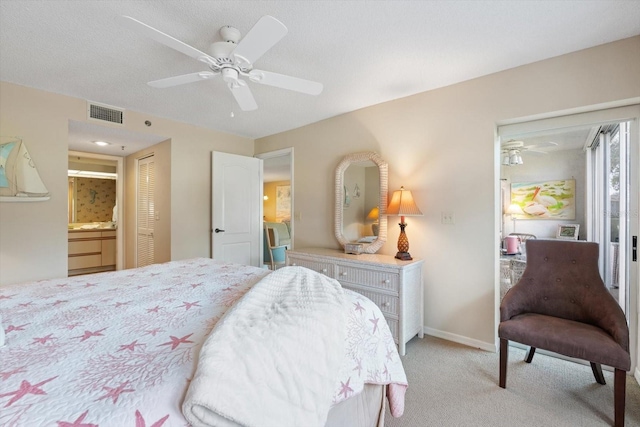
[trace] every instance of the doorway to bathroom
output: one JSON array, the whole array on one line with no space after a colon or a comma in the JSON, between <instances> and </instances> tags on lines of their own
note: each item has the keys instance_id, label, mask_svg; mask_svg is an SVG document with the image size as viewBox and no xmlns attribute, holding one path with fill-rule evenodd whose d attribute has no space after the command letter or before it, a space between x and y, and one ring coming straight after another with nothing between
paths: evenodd
<instances>
[{"instance_id":1,"label":"doorway to bathroom","mask_svg":"<svg viewBox=\"0 0 640 427\"><path fill-rule=\"evenodd\" d=\"M68 269L69 275L85 274L123 269L123 234L117 218L122 218L123 176L124 159L122 157L76 151L69 151L68 176L68 235L69 240Z\"/></svg>"}]
</instances>

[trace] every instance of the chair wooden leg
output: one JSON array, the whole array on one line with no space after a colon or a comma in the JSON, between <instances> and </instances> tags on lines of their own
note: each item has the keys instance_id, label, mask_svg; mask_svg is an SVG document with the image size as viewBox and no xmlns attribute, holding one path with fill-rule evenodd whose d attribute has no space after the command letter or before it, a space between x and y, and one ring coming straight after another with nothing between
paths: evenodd
<instances>
[{"instance_id":1,"label":"chair wooden leg","mask_svg":"<svg viewBox=\"0 0 640 427\"><path fill-rule=\"evenodd\" d=\"M527 363L531 363L535 353L536 349L535 347L530 347L530 348L525 358L525 362Z\"/></svg>"},{"instance_id":2,"label":"chair wooden leg","mask_svg":"<svg viewBox=\"0 0 640 427\"><path fill-rule=\"evenodd\" d=\"M615 369L614 378L614 409L615 427L623 427L625 418L625 409L626 387L626 372L619 369Z\"/></svg>"},{"instance_id":3,"label":"chair wooden leg","mask_svg":"<svg viewBox=\"0 0 640 427\"><path fill-rule=\"evenodd\" d=\"M506 388L507 365L508 359L508 340L500 338L500 364L499 383L500 388Z\"/></svg>"},{"instance_id":4,"label":"chair wooden leg","mask_svg":"<svg viewBox=\"0 0 640 427\"><path fill-rule=\"evenodd\" d=\"M606 384L605 380L601 366L601 364L592 362L590 362L593 374L597 383L604 385Z\"/></svg>"}]
</instances>

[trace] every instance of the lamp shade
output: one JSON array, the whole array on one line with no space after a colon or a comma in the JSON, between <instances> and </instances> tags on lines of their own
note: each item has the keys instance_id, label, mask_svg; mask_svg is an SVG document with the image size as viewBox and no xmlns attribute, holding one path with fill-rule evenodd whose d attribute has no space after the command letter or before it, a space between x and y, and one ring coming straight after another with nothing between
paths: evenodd
<instances>
[{"instance_id":1,"label":"lamp shade","mask_svg":"<svg viewBox=\"0 0 640 427\"><path fill-rule=\"evenodd\" d=\"M375 207L371 209L367 216L367 219L370 220L378 220L379 216L379 209L376 205Z\"/></svg>"},{"instance_id":2,"label":"lamp shade","mask_svg":"<svg viewBox=\"0 0 640 427\"><path fill-rule=\"evenodd\" d=\"M505 212L505 214L509 214L513 215L522 214L524 213L522 209L518 204L512 203L507 209Z\"/></svg>"},{"instance_id":3,"label":"lamp shade","mask_svg":"<svg viewBox=\"0 0 640 427\"><path fill-rule=\"evenodd\" d=\"M423 215L415 203L411 191L405 190L402 186L401 189L394 192L390 203L387 209L387 215L408 216L421 216Z\"/></svg>"}]
</instances>

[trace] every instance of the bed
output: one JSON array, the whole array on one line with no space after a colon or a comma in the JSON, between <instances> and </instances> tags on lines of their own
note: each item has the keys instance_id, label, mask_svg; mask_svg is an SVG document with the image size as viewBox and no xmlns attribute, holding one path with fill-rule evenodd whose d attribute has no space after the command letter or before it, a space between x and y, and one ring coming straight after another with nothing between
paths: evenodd
<instances>
[{"instance_id":1,"label":"bed","mask_svg":"<svg viewBox=\"0 0 640 427\"><path fill-rule=\"evenodd\" d=\"M0 311L6 342L0 349L0 426L47 425L70 426L188 426L183 411L187 393L196 389L191 383L200 380L200 352L232 322L242 306L270 276L273 283L277 272L200 258L154 265L136 269L28 283L0 288ZM363 296L344 289L344 343L335 351L328 349L326 353L340 362L333 379L326 425L383 425L384 405L388 400L393 416L402 416L407 380L391 334L378 308ZM255 385L248 384L229 390L227 394L241 400ZM282 347L283 354L299 350ZM272 425L265 418L261 425ZM294 383L303 379L291 378Z\"/></svg>"}]
</instances>

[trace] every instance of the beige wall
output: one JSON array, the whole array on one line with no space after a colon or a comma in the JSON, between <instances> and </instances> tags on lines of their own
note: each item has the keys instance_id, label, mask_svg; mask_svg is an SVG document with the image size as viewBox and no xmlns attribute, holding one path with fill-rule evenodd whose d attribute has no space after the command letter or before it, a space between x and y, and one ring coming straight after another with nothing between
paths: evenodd
<instances>
[{"instance_id":1,"label":"beige wall","mask_svg":"<svg viewBox=\"0 0 640 427\"><path fill-rule=\"evenodd\" d=\"M67 227L68 213L67 202L68 190L67 171L68 119L82 117L85 113L84 107L74 99L24 87L0 82L0 133L4 136L20 136L25 143L43 181L51 195L50 200L42 202L0 203L0 284L4 284L55 277L65 277L67 273Z\"/></svg>"},{"instance_id":2,"label":"beige wall","mask_svg":"<svg viewBox=\"0 0 640 427\"><path fill-rule=\"evenodd\" d=\"M254 151L253 140L236 136L199 128L192 126L175 124L173 131L183 130L184 134L181 138L172 137L171 156L171 199L172 203L171 246L171 256L172 260L211 256L211 171L212 167L211 152L216 151L247 156L252 156Z\"/></svg>"},{"instance_id":3,"label":"beige wall","mask_svg":"<svg viewBox=\"0 0 640 427\"><path fill-rule=\"evenodd\" d=\"M266 152L295 146L295 216L295 247L300 249L306 246L339 247L333 233L334 169L345 154L361 151L377 151L389 164L389 194L403 185L411 190L424 216L406 218L411 255L424 259L425 313L426 332L487 349L495 348L497 311L496 306L497 265L499 170L495 140L496 125L504 121L640 97L640 36L566 55L360 110L256 141L256 152ZM397 218L390 217L388 241L380 252L394 255L398 235ZM454 212L455 225L441 224L441 212Z\"/></svg>"},{"instance_id":4,"label":"beige wall","mask_svg":"<svg viewBox=\"0 0 640 427\"><path fill-rule=\"evenodd\" d=\"M263 215L265 220L271 222L276 222L276 187L279 186L290 185L290 181L276 181L272 182L264 183L263 190L264 195L268 196L268 200L263 200Z\"/></svg>"},{"instance_id":5,"label":"beige wall","mask_svg":"<svg viewBox=\"0 0 640 427\"><path fill-rule=\"evenodd\" d=\"M67 276L67 200L68 128L69 120L86 121L86 100L51 93L0 81L0 127L2 135L19 136L23 138L46 186L51 193L51 200L44 202L22 203L0 203L0 285L24 281ZM171 221L169 242L171 247L158 248L159 252L170 251L171 259L181 259L199 256L210 257L210 232L211 198L210 192L211 150L251 156L254 150L253 140L127 110L124 128L131 131L165 136L170 139L171 206L167 214ZM152 122L151 128L144 125L145 119ZM160 219L166 218L162 209Z\"/></svg>"}]
</instances>

